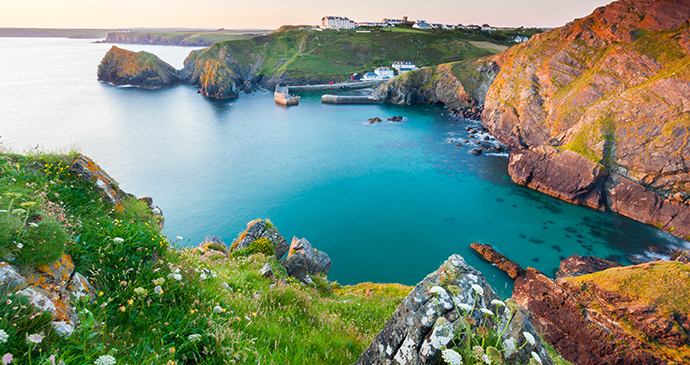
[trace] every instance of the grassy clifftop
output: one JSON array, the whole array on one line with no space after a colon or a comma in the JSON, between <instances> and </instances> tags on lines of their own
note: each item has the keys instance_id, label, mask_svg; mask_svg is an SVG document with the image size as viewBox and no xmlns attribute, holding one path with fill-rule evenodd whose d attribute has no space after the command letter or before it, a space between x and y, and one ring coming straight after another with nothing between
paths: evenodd
<instances>
[{"instance_id":1,"label":"grassy clifftop","mask_svg":"<svg viewBox=\"0 0 690 365\"><path fill-rule=\"evenodd\" d=\"M192 52L185 62L185 71L193 75L207 60L212 59L227 67L239 81L255 79L260 82L289 82L296 83L312 81L341 81L354 72L362 72L403 60L415 62L417 65L426 66L448 62L476 58L495 53L471 44L454 33L443 33L439 34L394 28L394 30L375 30L368 33L359 33L353 30L333 31L283 30L264 36L260 36L245 40L218 42L206 49Z\"/></svg>"}]
</instances>

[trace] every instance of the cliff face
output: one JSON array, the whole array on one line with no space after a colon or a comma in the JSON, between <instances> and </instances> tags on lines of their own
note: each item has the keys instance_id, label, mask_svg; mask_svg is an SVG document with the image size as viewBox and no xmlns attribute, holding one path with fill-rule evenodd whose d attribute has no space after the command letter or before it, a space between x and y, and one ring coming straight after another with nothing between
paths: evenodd
<instances>
[{"instance_id":1,"label":"cliff face","mask_svg":"<svg viewBox=\"0 0 690 365\"><path fill-rule=\"evenodd\" d=\"M467 61L444 64L419 70L415 72L409 72L381 86L377 91L377 95L384 100L399 104L413 104L436 103L440 102L452 107L458 107L471 106L482 103L491 84L498 73L499 69L497 63L488 58L475 61Z\"/></svg>"},{"instance_id":2,"label":"cliff face","mask_svg":"<svg viewBox=\"0 0 690 365\"><path fill-rule=\"evenodd\" d=\"M177 71L171 66L154 55L146 52L133 52L113 46L105 55L98 67L98 80L112 83L118 85L137 85L145 87L162 87L176 85L183 81Z\"/></svg>"},{"instance_id":3,"label":"cliff face","mask_svg":"<svg viewBox=\"0 0 690 365\"><path fill-rule=\"evenodd\" d=\"M517 279L512 297L531 310L535 319L546 331L545 339L554 346L565 359L580 364L651 364L688 363L690 359L689 337L690 329L688 298L690 291L687 279L690 275L690 265L678 262L656 262L626 267L617 267L577 277L564 277L552 280L534 269L528 269L526 276Z\"/></svg>"},{"instance_id":4,"label":"cliff face","mask_svg":"<svg viewBox=\"0 0 690 365\"><path fill-rule=\"evenodd\" d=\"M687 20L690 15L690 2L678 0L649 0L643 1L621 0L599 9L589 16L570 23L563 27L533 37L530 41L507 50L502 56L501 71L486 96L483 121L493 134L513 147L529 148L548 145L571 150L616 172L652 188L675 192L690 192L690 147L687 143L690 133L690 58L689 33Z\"/></svg>"}]
</instances>

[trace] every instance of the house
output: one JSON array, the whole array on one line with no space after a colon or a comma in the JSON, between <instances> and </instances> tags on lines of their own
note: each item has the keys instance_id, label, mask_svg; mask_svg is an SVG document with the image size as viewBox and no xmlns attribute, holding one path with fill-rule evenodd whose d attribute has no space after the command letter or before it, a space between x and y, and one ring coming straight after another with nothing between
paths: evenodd
<instances>
[{"instance_id":1,"label":"house","mask_svg":"<svg viewBox=\"0 0 690 365\"><path fill-rule=\"evenodd\" d=\"M481 28L481 30L486 31L493 31L496 30L489 25L490 24L483 24Z\"/></svg>"},{"instance_id":2,"label":"house","mask_svg":"<svg viewBox=\"0 0 690 365\"><path fill-rule=\"evenodd\" d=\"M473 29L477 30L482 28L481 27L477 25L472 24L465 27L468 29Z\"/></svg>"},{"instance_id":3,"label":"house","mask_svg":"<svg viewBox=\"0 0 690 365\"><path fill-rule=\"evenodd\" d=\"M454 25L444 25L443 24L442 29L447 30L452 30L456 29L456 26Z\"/></svg>"},{"instance_id":4,"label":"house","mask_svg":"<svg viewBox=\"0 0 690 365\"><path fill-rule=\"evenodd\" d=\"M346 17L332 16L326 16L321 19L321 23L320 28L325 29L355 29L355 23L351 20Z\"/></svg>"},{"instance_id":5,"label":"house","mask_svg":"<svg viewBox=\"0 0 690 365\"><path fill-rule=\"evenodd\" d=\"M390 25L394 26L399 24L403 24L407 23L409 17L405 16L401 19L394 19L384 18L381 22L381 23Z\"/></svg>"},{"instance_id":6,"label":"house","mask_svg":"<svg viewBox=\"0 0 690 365\"><path fill-rule=\"evenodd\" d=\"M438 29L442 28L442 24L437 23L433 23L432 25L431 23L431 27L434 29Z\"/></svg>"},{"instance_id":7,"label":"house","mask_svg":"<svg viewBox=\"0 0 690 365\"><path fill-rule=\"evenodd\" d=\"M407 72L411 71L418 70L418 69L413 62L405 61L397 61L392 64L392 68L398 71L398 75L401 75Z\"/></svg>"},{"instance_id":8,"label":"house","mask_svg":"<svg viewBox=\"0 0 690 365\"><path fill-rule=\"evenodd\" d=\"M423 20L417 20L413 26L411 27L418 29L430 29L432 28L430 24Z\"/></svg>"},{"instance_id":9,"label":"house","mask_svg":"<svg viewBox=\"0 0 690 365\"><path fill-rule=\"evenodd\" d=\"M365 74L362 79L364 81L368 81L379 80L379 75L378 75L374 72L369 72Z\"/></svg>"},{"instance_id":10,"label":"house","mask_svg":"<svg viewBox=\"0 0 690 365\"><path fill-rule=\"evenodd\" d=\"M391 68L384 66L375 69L373 72L379 76L379 79L387 79L394 78L395 76L395 70L394 72Z\"/></svg>"},{"instance_id":11,"label":"house","mask_svg":"<svg viewBox=\"0 0 690 365\"><path fill-rule=\"evenodd\" d=\"M526 42L529 39L526 37L516 36L514 40L513 41L513 42L518 43Z\"/></svg>"}]
</instances>

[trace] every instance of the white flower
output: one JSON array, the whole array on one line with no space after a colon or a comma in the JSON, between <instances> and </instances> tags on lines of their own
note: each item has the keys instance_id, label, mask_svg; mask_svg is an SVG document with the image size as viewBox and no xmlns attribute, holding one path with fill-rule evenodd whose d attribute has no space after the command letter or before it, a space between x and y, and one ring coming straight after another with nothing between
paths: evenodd
<instances>
[{"instance_id":1,"label":"white flower","mask_svg":"<svg viewBox=\"0 0 690 365\"><path fill-rule=\"evenodd\" d=\"M433 294L438 295L442 293L445 293L445 289L439 286L434 286L428 291Z\"/></svg>"},{"instance_id":2,"label":"white flower","mask_svg":"<svg viewBox=\"0 0 690 365\"><path fill-rule=\"evenodd\" d=\"M102 355L93 363L96 365L114 365L116 364L116 360L113 356L109 355Z\"/></svg>"},{"instance_id":3,"label":"white flower","mask_svg":"<svg viewBox=\"0 0 690 365\"><path fill-rule=\"evenodd\" d=\"M197 342L201 340L202 336L199 334L192 334L188 336L188 340L191 342Z\"/></svg>"},{"instance_id":4,"label":"white flower","mask_svg":"<svg viewBox=\"0 0 690 365\"><path fill-rule=\"evenodd\" d=\"M0 343L6 343L9 338L9 336L4 330L0 330Z\"/></svg>"},{"instance_id":5,"label":"white flower","mask_svg":"<svg viewBox=\"0 0 690 365\"><path fill-rule=\"evenodd\" d=\"M539 363L542 364L541 358L540 357L536 352L532 351L531 354L534 359Z\"/></svg>"},{"instance_id":6,"label":"white flower","mask_svg":"<svg viewBox=\"0 0 690 365\"><path fill-rule=\"evenodd\" d=\"M34 343L39 343L43 340L44 336L40 334L33 334L28 336L28 341Z\"/></svg>"},{"instance_id":7,"label":"white flower","mask_svg":"<svg viewBox=\"0 0 690 365\"><path fill-rule=\"evenodd\" d=\"M112 240L116 243L120 243L124 242L124 239L119 237L116 237ZM105 355L108 356L110 355Z\"/></svg>"},{"instance_id":8,"label":"white flower","mask_svg":"<svg viewBox=\"0 0 690 365\"><path fill-rule=\"evenodd\" d=\"M537 345L536 344L535 337L534 339L533 335L527 332L523 332L523 335L528 342L533 346Z\"/></svg>"},{"instance_id":9,"label":"white flower","mask_svg":"<svg viewBox=\"0 0 690 365\"><path fill-rule=\"evenodd\" d=\"M161 286L157 285L159 286L155 286L153 291L155 291L153 292L159 295L161 295L165 292L164 291Z\"/></svg>"},{"instance_id":10,"label":"white flower","mask_svg":"<svg viewBox=\"0 0 690 365\"><path fill-rule=\"evenodd\" d=\"M483 356L482 354L481 360L485 362L488 365L490 365L492 362L490 358L489 359L488 355L484 354Z\"/></svg>"},{"instance_id":11,"label":"white flower","mask_svg":"<svg viewBox=\"0 0 690 365\"><path fill-rule=\"evenodd\" d=\"M485 308L480 308L480 312L481 311L485 314L491 316L495 315L494 314L492 311Z\"/></svg>"},{"instance_id":12,"label":"white flower","mask_svg":"<svg viewBox=\"0 0 690 365\"><path fill-rule=\"evenodd\" d=\"M496 299L495 299L491 301L491 305L492 304L496 306L505 306L505 303L503 301Z\"/></svg>"},{"instance_id":13,"label":"white flower","mask_svg":"<svg viewBox=\"0 0 690 365\"><path fill-rule=\"evenodd\" d=\"M218 314L223 312L223 308L217 305L213 308L213 312Z\"/></svg>"},{"instance_id":14,"label":"white flower","mask_svg":"<svg viewBox=\"0 0 690 365\"><path fill-rule=\"evenodd\" d=\"M174 274L173 275L173 279L176 280L180 281L182 280L182 276L180 274L176 273Z\"/></svg>"},{"instance_id":15,"label":"white flower","mask_svg":"<svg viewBox=\"0 0 690 365\"><path fill-rule=\"evenodd\" d=\"M482 287L476 284L474 284L470 287L479 295L482 296L484 295L484 291Z\"/></svg>"},{"instance_id":16,"label":"white flower","mask_svg":"<svg viewBox=\"0 0 690 365\"><path fill-rule=\"evenodd\" d=\"M200 276L200 277L202 280L206 280L207 279L207 275L205 273L201 273Z\"/></svg>"},{"instance_id":17,"label":"white flower","mask_svg":"<svg viewBox=\"0 0 690 365\"><path fill-rule=\"evenodd\" d=\"M145 295L147 294L147 290L141 287L138 287L134 289L134 292L139 295Z\"/></svg>"},{"instance_id":18,"label":"white flower","mask_svg":"<svg viewBox=\"0 0 690 365\"><path fill-rule=\"evenodd\" d=\"M447 349L442 351L442 356L445 362L450 365L463 365L462 355L451 349Z\"/></svg>"},{"instance_id":19,"label":"white flower","mask_svg":"<svg viewBox=\"0 0 690 365\"><path fill-rule=\"evenodd\" d=\"M38 224L33 222L29 223L30 226L34 228L37 228L38 226Z\"/></svg>"},{"instance_id":20,"label":"white flower","mask_svg":"<svg viewBox=\"0 0 690 365\"><path fill-rule=\"evenodd\" d=\"M23 243L17 243L16 246L18 249L22 249L24 247Z\"/></svg>"},{"instance_id":21,"label":"white flower","mask_svg":"<svg viewBox=\"0 0 690 365\"><path fill-rule=\"evenodd\" d=\"M183 237L178 235L179 236L174 237L178 240L183 240Z\"/></svg>"},{"instance_id":22,"label":"white flower","mask_svg":"<svg viewBox=\"0 0 690 365\"><path fill-rule=\"evenodd\" d=\"M472 311L473 309L473 307L465 303L460 303L456 306L462 309L467 312L468 311Z\"/></svg>"}]
</instances>

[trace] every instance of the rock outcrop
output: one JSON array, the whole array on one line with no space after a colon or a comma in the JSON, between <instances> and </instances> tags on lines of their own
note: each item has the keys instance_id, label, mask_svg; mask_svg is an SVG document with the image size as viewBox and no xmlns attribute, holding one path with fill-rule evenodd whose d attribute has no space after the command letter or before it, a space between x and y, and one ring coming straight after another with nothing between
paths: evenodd
<instances>
[{"instance_id":1,"label":"rock outcrop","mask_svg":"<svg viewBox=\"0 0 690 365\"><path fill-rule=\"evenodd\" d=\"M540 359L542 364L553 364L538 335L527 318L526 312L518 308L502 305L498 302L498 298L481 273L467 264L461 256L453 255L437 270L421 281L403 301L371 344L362 354L355 364L438 364L443 349L464 345L468 335L482 344L481 337L492 331L499 335L500 347L507 351L501 353L505 362L511 364L528 364L534 352ZM482 361L481 356L485 353L483 349L475 352L477 362Z\"/></svg>"},{"instance_id":2,"label":"rock outcrop","mask_svg":"<svg viewBox=\"0 0 690 365\"><path fill-rule=\"evenodd\" d=\"M581 276L608 269L614 267L620 267L620 263L602 259L597 257L587 256L573 255L561 261L559 269L555 274L556 278Z\"/></svg>"},{"instance_id":3,"label":"rock outcrop","mask_svg":"<svg viewBox=\"0 0 690 365\"><path fill-rule=\"evenodd\" d=\"M308 275L318 275L322 273L326 276L331 266L331 261L327 254L321 251L314 249L310 243L304 238L300 239L293 237L287 256L279 262L285 267L287 274L301 281L305 281Z\"/></svg>"},{"instance_id":4,"label":"rock outcrop","mask_svg":"<svg viewBox=\"0 0 690 365\"><path fill-rule=\"evenodd\" d=\"M552 344L565 359L580 364L661 364L690 362L689 338L690 330L690 309L687 298L690 293L690 266L684 263L659 261L626 267L616 267L576 277L564 277L554 280L531 268L527 270L527 275L516 280L512 297L530 310L536 320L545 330L545 340Z\"/></svg>"},{"instance_id":5,"label":"rock outcrop","mask_svg":"<svg viewBox=\"0 0 690 365\"><path fill-rule=\"evenodd\" d=\"M280 259L288 251L289 247L285 239L277 230L269 220L257 219L247 223L247 228L231 246L231 251L247 248L255 241L261 239L267 239L273 246L274 254L277 259Z\"/></svg>"},{"instance_id":6,"label":"rock outcrop","mask_svg":"<svg viewBox=\"0 0 690 365\"><path fill-rule=\"evenodd\" d=\"M151 53L145 52L133 52L113 46L105 55L98 67L97 75L99 81L108 82L117 85L135 85L143 87L164 87L176 85L183 82L177 70Z\"/></svg>"},{"instance_id":7,"label":"rock outcrop","mask_svg":"<svg viewBox=\"0 0 690 365\"><path fill-rule=\"evenodd\" d=\"M504 255L498 252L489 244L473 243L469 246L485 259L496 266L499 269L505 272L513 279L525 275L526 272L520 265L509 259Z\"/></svg>"},{"instance_id":8,"label":"rock outcrop","mask_svg":"<svg viewBox=\"0 0 690 365\"><path fill-rule=\"evenodd\" d=\"M498 65L490 59L483 59L478 61L464 61L425 68L414 72L409 72L381 86L377 91L377 97L387 101L399 104L431 104L441 102L448 106L458 108L477 105L475 104L482 103L491 84L498 73Z\"/></svg>"}]
</instances>

